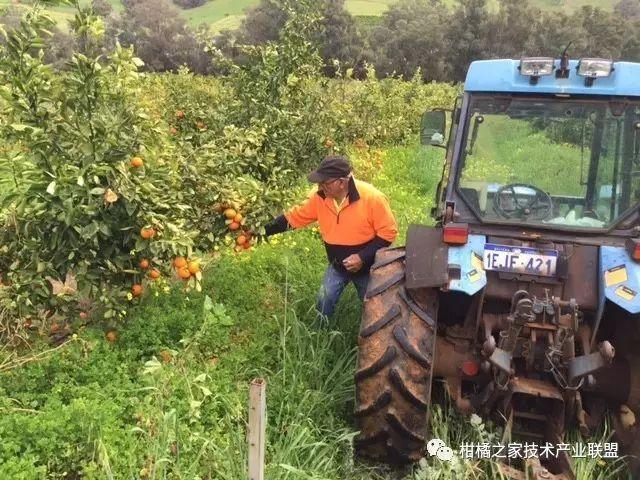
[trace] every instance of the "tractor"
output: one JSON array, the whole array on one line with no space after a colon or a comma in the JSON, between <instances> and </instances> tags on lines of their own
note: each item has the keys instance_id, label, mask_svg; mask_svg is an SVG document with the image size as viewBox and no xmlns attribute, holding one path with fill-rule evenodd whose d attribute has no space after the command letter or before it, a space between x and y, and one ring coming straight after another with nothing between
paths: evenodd
<instances>
[{"instance_id":1,"label":"tractor","mask_svg":"<svg viewBox=\"0 0 640 480\"><path fill-rule=\"evenodd\" d=\"M360 432L355 441L356 453L381 461L407 464L423 458L429 437L428 425L433 385L439 385L458 410L503 423L505 439L523 439L542 445L562 445L567 429L576 429L587 440L609 417L621 455L628 454L633 478L640 478L640 423L635 420L640 411L640 73L640 64L593 58L571 59L565 53L559 59L545 57L476 61L470 64L463 90L453 109L425 112L421 124L421 144L446 149L442 175L431 214L433 226L409 225L404 246L379 250L372 268L358 338L355 414ZM513 459L499 467L507 478L574 479L571 452L560 448L555 455Z\"/></svg>"}]
</instances>

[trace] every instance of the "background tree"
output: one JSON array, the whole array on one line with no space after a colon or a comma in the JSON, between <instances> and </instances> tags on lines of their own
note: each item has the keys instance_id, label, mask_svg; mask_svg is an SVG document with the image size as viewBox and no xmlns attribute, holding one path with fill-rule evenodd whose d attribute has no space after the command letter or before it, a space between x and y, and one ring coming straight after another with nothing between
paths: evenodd
<instances>
[{"instance_id":1,"label":"background tree","mask_svg":"<svg viewBox=\"0 0 640 480\"><path fill-rule=\"evenodd\" d=\"M486 55L490 58L502 57L517 58L529 52L533 34L543 26L539 20L543 13L537 8L531 6L519 0L500 0L498 10L488 17L486 31Z\"/></svg>"},{"instance_id":2,"label":"background tree","mask_svg":"<svg viewBox=\"0 0 640 480\"><path fill-rule=\"evenodd\" d=\"M409 79L419 67L424 80L448 80L450 46L447 42L448 24L450 20L450 12L440 0L402 0L384 13L381 24L373 30L369 41L375 56L375 66L379 74L388 75L400 75Z\"/></svg>"},{"instance_id":3,"label":"background tree","mask_svg":"<svg viewBox=\"0 0 640 480\"><path fill-rule=\"evenodd\" d=\"M464 80L468 66L471 61L486 58L487 54L487 41L490 24L486 0L460 0L454 11L449 24L447 35L450 48L448 58L450 60L451 78L457 80Z\"/></svg>"},{"instance_id":4,"label":"background tree","mask_svg":"<svg viewBox=\"0 0 640 480\"><path fill-rule=\"evenodd\" d=\"M173 0L173 3L180 7L184 9L189 9L197 7L204 5L207 1L208 0Z\"/></svg>"},{"instance_id":5,"label":"background tree","mask_svg":"<svg viewBox=\"0 0 640 480\"><path fill-rule=\"evenodd\" d=\"M211 58L204 52L205 42L197 37L194 31L188 27L184 18L180 16L179 11L174 5L167 0L123 0L124 9L121 13L110 25L110 36L113 41L117 40L124 46L134 45L137 56L144 61L147 69L154 71L174 71L185 63L192 71L203 74L212 72Z\"/></svg>"},{"instance_id":6,"label":"background tree","mask_svg":"<svg viewBox=\"0 0 640 480\"><path fill-rule=\"evenodd\" d=\"M113 12L113 8L111 4L106 0L93 0L92 3L94 13L101 16L106 17L110 16Z\"/></svg>"},{"instance_id":7,"label":"background tree","mask_svg":"<svg viewBox=\"0 0 640 480\"><path fill-rule=\"evenodd\" d=\"M325 64L324 70L325 74L332 75L336 72L333 66L333 60L339 60L339 62L351 67L363 58L365 42L359 33L353 16L345 9L344 0L319 0L316 6L321 17L318 29L311 40L318 50ZM255 45L263 45L268 42L278 40L282 29L291 14L297 12L300 8L299 2L288 0L262 0L256 7L249 11L236 36L239 43Z\"/></svg>"},{"instance_id":8,"label":"background tree","mask_svg":"<svg viewBox=\"0 0 640 480\"><path fill-rule=\"evenodd\" d=\"M640 0L620 0L614 8L614 12L619 15L619 16L628 20L640 20Z\"/></svg>"}]
</instances>

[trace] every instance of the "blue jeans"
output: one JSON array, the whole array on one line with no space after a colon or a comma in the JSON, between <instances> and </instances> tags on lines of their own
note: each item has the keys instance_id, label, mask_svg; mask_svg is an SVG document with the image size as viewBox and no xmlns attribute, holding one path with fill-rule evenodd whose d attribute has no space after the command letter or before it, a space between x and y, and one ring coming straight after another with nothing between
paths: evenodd
<instances>
[{"instance_id":1,"label":"blue jeans","mask_svg":"<svg viewBox=\"0 0 640 480\"><path fill-rule=\"evenodd\" d=\"M356 276L351 276L338 270L330 263L325 272L322 285L318 293L316 307L317 311L328 317L332 315L336 305L343 291L350 281L353 282L361 302L364 298L369 280L369 273Z\"/></svg>"}]
</instances>

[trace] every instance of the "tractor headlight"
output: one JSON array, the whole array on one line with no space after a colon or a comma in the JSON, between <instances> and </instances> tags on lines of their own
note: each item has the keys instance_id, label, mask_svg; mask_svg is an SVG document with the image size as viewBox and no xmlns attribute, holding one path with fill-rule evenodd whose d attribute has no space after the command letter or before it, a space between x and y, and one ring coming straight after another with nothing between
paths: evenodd
<instances>
[{"instance_id":1,"label":"tractor headlight","mask_svg":"<svg viewBox=\"0 0 640 480\"><path fill-rule=\"evenodd\" d=\"M579 61L577 69L578 75L589 78L594 79L610 76L613 70L613 61L605 59L591 58L584 58Z\"/></svg>"},{"instance_id":2,"label":"tractor headlight","mask_svg":"<svg viewBox=\"0 0 640 480\"><path fill-rule=\"evenodd\" d=\"M537 77L549 75L554 71L554 59L547 57L536 57L534 58L522 58L520 64L520 73L525 76Z\"/></svg>"}]
</instances>

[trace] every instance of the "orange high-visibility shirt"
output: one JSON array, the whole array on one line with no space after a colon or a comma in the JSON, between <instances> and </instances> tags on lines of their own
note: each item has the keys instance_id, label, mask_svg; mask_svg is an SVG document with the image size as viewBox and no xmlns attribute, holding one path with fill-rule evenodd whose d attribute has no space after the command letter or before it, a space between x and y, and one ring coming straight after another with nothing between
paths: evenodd
<instances>
[{"instance_id":1,"label":"orange high-visibility shirt","mask_svg":"<svg viewBox=\"0 0 640 480\"><path fill-rule=\"evenodd\" d=\"M371 265L376 250L394 242L398 234L397 225L386 196L370 184L350 177L348 195L338 210L333 199L328 198L315 188L303 204L293 208L284 215L288 223L292 228L301 228L318 221L320 232L325 243L330 261L340 267L342 260L353 253L358 253L367 266Z\"/></svg>"}]
</instances>

